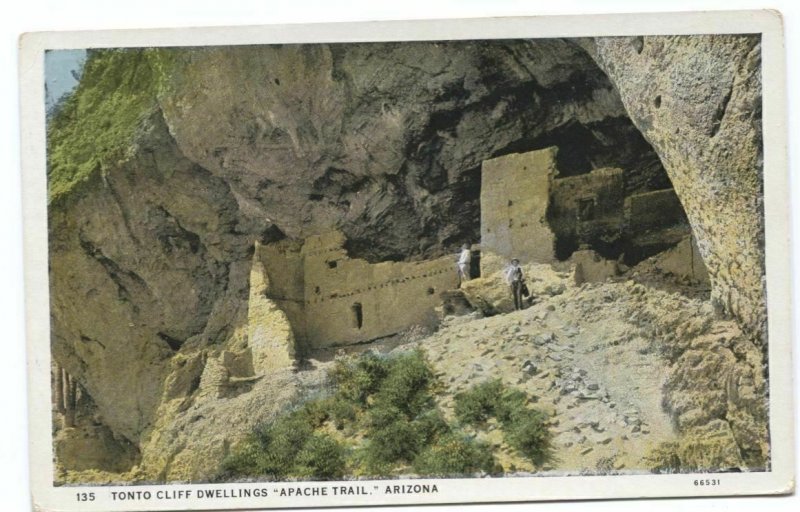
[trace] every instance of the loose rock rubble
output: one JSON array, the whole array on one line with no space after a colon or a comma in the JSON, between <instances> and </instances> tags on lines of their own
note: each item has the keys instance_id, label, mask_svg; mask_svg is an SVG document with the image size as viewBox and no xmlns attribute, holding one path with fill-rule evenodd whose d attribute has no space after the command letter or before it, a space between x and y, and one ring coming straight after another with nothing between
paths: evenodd
<instances>
[{"instance_id":1,"label":"loose rock rubble","mask_svg":"<svg viewBox=\"0 0 800 512\"><path fill-rule=\"evenodd\" d=\"M447 413L452 415L453 395L485 380L498 378L533 395L533 405L548 413L555 437L556 459L545 468L534 468L502 443L502 437L495 430L475 432L478 437L501 446L499 459L506 471L520 473L536 471L560 474L624 472L646 472L654 469L653 455L665 449L680 452L681 465L711 470L741 469L762 470L768 455L765 404L760 351L740 333L733 322L715 319L711 306L701 300L644 286L630 279L572 286L570 272L558 272L546 265L528 265L525 273L532 281L533 305L524 310L480 318L482 314L508 310L508 291L499 274L468 282L463 291L477 311L462 317L446 317L440 331L413 344L424 347L447 387L439 400Z\"/></svg>"}]
</instances>

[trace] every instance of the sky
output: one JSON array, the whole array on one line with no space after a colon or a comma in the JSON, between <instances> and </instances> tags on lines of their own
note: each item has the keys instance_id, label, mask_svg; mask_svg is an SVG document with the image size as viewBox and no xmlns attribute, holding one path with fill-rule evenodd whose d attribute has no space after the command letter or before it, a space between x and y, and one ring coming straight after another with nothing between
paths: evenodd
<instances>
[{"instance_id":1,"label":"sky","mask_svg":"<svg viewBox=\"0 0 800 512\"><path fill-rule=\"evenodd\" d=\"M52 50L45 53L46 110L49 112L59 99L70 92L77 86L79 76L86 58L86 51L82 49L78 50Z\"/></svg>"}]
</instances>

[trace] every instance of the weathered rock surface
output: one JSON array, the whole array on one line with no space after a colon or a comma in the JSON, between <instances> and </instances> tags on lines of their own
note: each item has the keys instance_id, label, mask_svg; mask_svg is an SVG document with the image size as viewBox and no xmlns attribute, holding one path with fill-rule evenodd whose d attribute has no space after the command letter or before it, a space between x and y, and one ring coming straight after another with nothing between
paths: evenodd
<instances>
[{"instance_id":1,"label":"weathered rock surface","mask_svg":"<svg viewBox=\"0 0 800 512\"><path fill-rule=\"evenodd\" d=\"M151 424L172 357L183 348L221 342L229 336L246 301L248 264L242 261L250 248L235 234L238 208L227 184L180 155L159 115L149 118L133 157L112 172L95 174L79 193L50 209L50 262L53 355L80 383L95 402L102 422L134 443Z\"/></svg>"},{"instance_id":2,"label":"weathered rock surface","mask_svg":"<svg viewBox=\"0 0 800 512\"><path fill-rule=\"evenodd\" d=\"M491 273L491 274L463 282L461 288L464 297L473 309L480 311L485 315L492 315L500 313L508 313L514 311L514 305L510 290L510 286L507 282L503 270ZM541 301L543 297L549 297L561 294L566 290L565 278L569 273L555 271L549 264L528 264L521 265L525 280L533 300ZM496 258L497 262L491 262L487 265L499 268L503 268L504 259ZM490 252L482 256L488 259L495 258Z\"/></svg>"},{"instance_id":3,"label":"weathered rock surface","mask_svg":"<svg viewBox=\"0 0 800 512\"><path fill-rule=\"evenodd\" d=\"M101 467L111 472L125 472L137 461L138 451L131 443L116 439L107 427L100 425L88 425L80 428L66 428L59 431L54 442L56 459L74 461L72 471L82 471L91 470Z\"/></svg>"},{"instance_id":4,"label":"weathered rock surface","mask_svg":"<svg viewBox=\"0 0 800 512\"><path fill-rule=\"evenodd\" d=\"M556 470L604 469L603 457L610 457L630 470L764 470L769 467L768 416L762 351L733 321L716 319L711 304L679 293L657 290L628 279L575 285L571 273L554 271L547 265L530 265L525 268L536 303L521 311L461 322L445 318L444 329L419 343L431 352L435 364L447 374L448 385L460 390L479 380L500 377L509 383L523 386L542 403L555 406L560 448ZM478 310L493 312L512 310L510 290L499 273L466 282L462 290ZM648 459L658 453L660 462L673 455L678 459L662 468Z\"/></svg>"},{"instance_id":5,"label":"weathered rock surface","mask_svg":"<svg viewBox=\"0 0 800 512\"><path fill-rule=\"evenodd\" d=\"M599 38L586 46L615 85L630 117L659 154L689 219L712 284L712 300L725 311L737 318L744 329L763 343L766 339L766 308L764 287L763 158L761 118L761 75L760 38L756 36L648 36L642 37Z\"/></svg>"},{"instance_id":6,"label":"weathered rock surface","mask_svg":"<svg viewBox=\"0 0 800 512\"><path fill-rule=\"evenodd\" d=\"M270 218L289 236L304 237L338 228L348 237L351 256L379 260L440 255L443 248L455 250L462 241L479 239L481 161L500 154L556 145L563 147L557 166L566 175L608 165L631 170L631 187L644 187L665 179L657 159L625 118L624 110L606 77L580 48L565 40L536 41L240 47L197 50L178 57L182 70L160 102L172 134L185 155L229 183L243 211L248 211L255 232Z\"/></svg>"}]
</instances>

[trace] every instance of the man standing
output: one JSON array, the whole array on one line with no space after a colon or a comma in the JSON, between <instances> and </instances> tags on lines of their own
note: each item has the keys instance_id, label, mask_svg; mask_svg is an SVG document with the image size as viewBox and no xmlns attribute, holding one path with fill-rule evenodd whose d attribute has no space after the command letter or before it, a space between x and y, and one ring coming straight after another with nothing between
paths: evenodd
<instances>
[{"instance_id":1,"label":"man standing","mask_svg":"<svg viewBox=\"0 0 800 512\"><path fill-rule=\"evenodd\" d=\"M524 280L523 272L519 264L519 260L515 258L511 260L511 264L506 268L506 279L510 286L514 302L515 310L522 310L522 300Z\"/></svg>"},{"instance_id":2,"label":"man standing","mask_svg":"<svg viewBox=\"0 0 800 512\"><path fill-rule=\"evenodd\" d=\"M470 279L471 252L469 243L464 243L457 262L457 269L459 281L459 288L461 283Z\"/></svg>"}]
</instances>

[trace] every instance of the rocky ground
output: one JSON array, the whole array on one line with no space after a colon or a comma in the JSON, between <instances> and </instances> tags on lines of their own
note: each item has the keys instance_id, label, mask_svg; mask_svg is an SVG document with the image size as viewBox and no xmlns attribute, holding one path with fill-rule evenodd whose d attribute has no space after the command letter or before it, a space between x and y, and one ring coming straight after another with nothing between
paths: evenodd
<instances>
[{"instance_id":1,"label":"rocky ground","mask_svg":"<svg viewBox=\"0 0 800 512\"><path fill-rule=\"evenodd\" d=\"M534 468L504 444L498 428L474 433L499 449L499 460L507 472L523 474L534 470L557 474L624 472L646 472L655 469L762 470L768 454L760 351L744 337L732 321L716 320L708 301L651 288L623 276L606 282L574 286L571 271L557 271L546 265L531 265L525 270L536 302L526 309L483 318L480 310L467 315L447 317L438 333L392 349L398 351L418 346L424 347L446 388L438 399L446 414L452 416L453 396L482 381L496 378L533 396L534 406L548 412L555 437L555 460L543 468ZM469 283L464 290L472 303L507 312L509 296L498 274ZM629 277L652 282L652 273L632 270ZM676 455L681 467L663 468L664 458ZM651 269L651 261L641 268Z\"/></svg>"}]
</instances>

